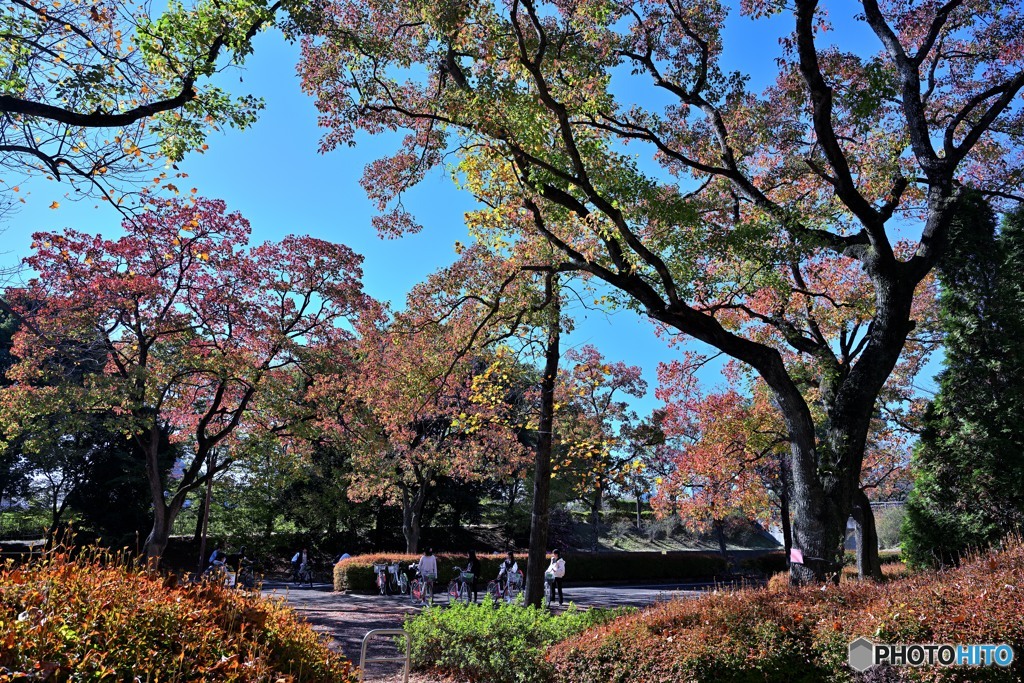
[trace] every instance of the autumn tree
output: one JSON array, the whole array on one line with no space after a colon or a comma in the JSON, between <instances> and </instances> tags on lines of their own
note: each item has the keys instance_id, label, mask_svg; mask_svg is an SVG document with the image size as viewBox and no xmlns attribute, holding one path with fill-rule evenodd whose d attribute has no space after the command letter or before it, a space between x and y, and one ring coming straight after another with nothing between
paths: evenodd
<instances>
[{"instance_id":1,"label":"autumn tree","mask_svg":"<svg viewBox=\"0 0 1024 683\"><path fill-rule=\"evenodd\" d=\"M875 402L914 329L914 294L937 262L966 181L992 194L1010 196L1021 181L1020 137L1024 120L1018 97L1024 82L1024 18L1016 2L863 3L851 17L843 7L826 13L816 0L741 3L741 12L760 20L786 15L793 32L783 37L777 80L758 95L744 75L724 72L726 6L678 0L550 3L532 0L497 3L372 3L338 0L327 5L319 34L305 39L301 70L305 88L317 96L326 150L354 141L356 131L408 130L399 152L368 167L366 187L391 210L379 219L397 233L419 227L399 200L404 190L455 153L459 183L481 200L483 208L469 217L472 226L507 239L529 236L546 240L559 255L558 270L585 273L610 285L620 302L755 369L771 390L789 432L795 545L819 561L793 568L794 581L824 580L840 563L843 533L859 478ZM864 325L834 347L803 314L806 304L828 305L831 292L806 285L807 268L841 259L864 273L868 290ZM832 22L862 22L878 42L855 53L838 45ZM663 165L668 175L643 166L623 145L629 143ZM820 381L813 407L801 387L808 368ZM641 101L624 100L647 87Z\"/></svg>"},{"instance_id":2,"label":"autumn tree","mask_svg":"<svg viewBox=\"0 0 1024 683\"><path fill-rule=\"evenodd\" d=\"M729 380L723 387L708 391L701 386L697 373L707 360L690 352L685 360L659 365L659 386L655 394L665 403L661 425L667 444L673 447L672 466L656 492L655 505L660 514L676 513L698 528L714 530L725 553L721 525L730 515L739 515L763 523L779 523L787 553L792 546L790 502L789 436L781 415L765 383L740 371L735 364L727 364L723 375ZM885 393L895 404L876 411L866 443L859 485L853 503L853 517L857 525L857 563L862 578L881 578L877 536L869 497L885 500L898 496L907 483L911 433L907 429L913 396L903 393L911 385L921 363L913 363L909 377L895 372ZM918 355L911 353L907 356L919 360Z\"/></svg>"},{"instance_id":3,"label":"autumn tree","mask_svg":"<svg viewBox=\"0 0 1024 683\"><path fill-rule=\"evenodd\" d=\"M481 349L458 356L453 350L467 347L461 318L440 322L429 319L428 304L419 305L422 288L415 288L410 296L408 313L395 316L363 334L357 354L359 371L354 378L345 378L345 405L334 408L334 431L351 449L352 474L348 497L357 502L373 498L401 507L407 553L420 550L424 508L442 476L458 481L472 481L515 469L523 451L512 428L503 420L493 419L473 399L473 376L482 372L490 364Z\"/></svg>"},{"instance_id":4,"label":"autumn tree","mask_svg":"<svg viewBox=\"0 0 1024 683\"><path fill-rule=\"evenodd\" d=\"M34 430L34 421L53 414L110 414L110 425L135 443L144 459L154 518L146 546L149 557L157 558L164 552L173 521L190 493L233 462L239 444L255 433L275 434L281 426L271 409L284 403L279 397L301 395L309 385L297 370L314 348L346 346L352 339L351 325L369 305L360 288L360 258L346 247L306 237L287 237L281 242L248 247L249 225L241 215L227 212L223 202L208 199L150 200L144 213L122 223L123 236L112 239L69 230L34 235L34 254L24 261L38 274L13 300L21 323L12 352L21 360L8 374L16 383L4 389L0 403L7 433ZM67 349L85 346L101 359L98 369L77 382L69 381ZM178 478L172 482L161 465L160 439L164 431L187 452Z\"/></svg>"},{"instance_id":5,"label":"autumn tree","mask_svg":"<svg viewBox=\"0 0 1024 683\"><path fill-rule=\"evenodd\" d=\"M655 394L666 403L661 424L667 442L675 448L674 467L658 488L652 505L659 514L677 514L698 531L713 531L723 557L728 558L724 524L729 517L738 516L765 524L774 520L771 481L779 475L779 453L789 445L765 391L746 396L733 385L720 391L703 392L692 372L692 366L683 362L659 366L659 387Z\"/></svg>"},{"instance_id":6,"label":"autumn tree","mask_svg":"<svg viewBox=\"0 0 1024 683\"><path fill-rule=\"evenodd\" d=\"M130 187L141 180L139 172L156 163L180 161L188 151L205 149L208 132L228 125L244 129L253 122L262 102L250 96L236 97L211 83L212 77L229 65L240 65L252 49L252 39L262 29L273 24L282 1L246 0L171 2L160 12L145 4L127 0L44 2L36 0L11 0L0 11L0 31L5 35L0 60L4 66L0 81L0 163L8 189L19 191L17 177L39 175L70 182L75 192L98 197L121 206ZM169 183L166 174L160 173L155 181Z\"/></svg>"},{"instance_id":7,"label":"autumn tree","mask_svg":"<svg viewBox=\"0 0 1024 683\"><path fill-rule=\"evenodd\" d=\"M645 396L647 384L641 377L641 368L620 362L608 362L593 344L567 350L563 357L564 365L556 391L557 408L555 430L560 445L560 461L553 466L558 478L566 480L574 492L589 508L593 533L593 546L597 547L600 536L600 514L605 497L613 487L624 483L629 462L626 458L627 432L637 423L637 416L624 399L628 396L639 398Z\"/></svg>"},{"instance_id":8,"label":"autumn tree","mask_svg":"<svg viewBox=\"0 0 1024 683\"><path fill-rule=\"evenodd\" d=\"M484 370L473 377L470 398L476 409L467 417L470 423L492 426L499 424L519 434L520 444L529 440L533 454L530 534L525 592L527 604L540 605L544 587L543 574L550 519L550 492L555 444L555 406L563 332L571 330L572 320L562 313L565 294L556 271L549 265L552 254L549 245L535 241L478 240L473 246L455 245L460 257L454 264L431 275L416 291L416 316L420 324L457 323L464 331L447 353L451 369L469 355L486 349L494 354ZM523 370L534 361L539 365L539 380L531 391L523 392L523 384L532 381ZM378 221L378 229L387 230L387 223ZM532 438L524 438L523 431L531 432ZM503 353L503 349L510 349L513 355Z\"/></svg>"}]
</instances>

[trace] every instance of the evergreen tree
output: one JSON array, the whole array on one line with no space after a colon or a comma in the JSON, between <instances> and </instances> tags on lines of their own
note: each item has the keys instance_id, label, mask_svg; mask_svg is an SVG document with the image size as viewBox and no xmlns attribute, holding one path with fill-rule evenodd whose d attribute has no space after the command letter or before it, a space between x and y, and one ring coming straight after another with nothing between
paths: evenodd
<instances>
[{"instance_id":1,"label":"evergreen tree","mask_svg":"<svg viewBox=\"0 0 1024 683\"><path fill-rule=\"evenodd\" d=\"M924 431L914 456L915 486L909 498L904 531L904 550L909 562L918 566L956 564L966 550L990 546L1024 523L1024 374L1024 313L1021 296L1024 285L1024 208L1007 216L997 236L995 213L979 194L967 195L952 227L949 244L938 271L941 286L940 313L945 336L945 367L938 377L939 390L927 413Z\"/></svg>"}]
</instances>

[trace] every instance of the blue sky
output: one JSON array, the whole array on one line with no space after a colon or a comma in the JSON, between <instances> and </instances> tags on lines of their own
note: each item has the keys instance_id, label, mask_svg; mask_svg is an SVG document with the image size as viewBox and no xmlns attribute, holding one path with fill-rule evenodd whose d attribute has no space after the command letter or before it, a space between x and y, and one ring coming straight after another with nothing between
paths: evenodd
<instances>
[{"instance_id":1,"label":"blue sky","mask_svg":"<svg viewBox=\"0 0 1024 683\"><path fill-rule=\"evenodd\" d=\"M254 241L275 240L293 232L344 243L365 256L364 285L369 294L401 306L407 291L429 273L455 260L454 241L467 241L462 214L473 206L468 195L455 189L447 176L436 173L407 195L406 204L427 228L422 233L396 240L381 240L369 224L374 211L358 182L366 163L393 150L396 137L361 138L357 146L322 155L317 152L320 137L313 100L301 92L295 70L299 48L286 43L276 32L259 35L244 72L228 72L221 85L239 94L250 93L265 98L266 108L253 128L243 132L230 130L209 139L209 152L191 155L178 166L190 176L179 185L197 188L201 195L225 200L231 210L240 211L252 224ZM32 232L70 227L91 232L116 233L120 216L106 203L93 209L94 202L69 202L64 196L68 186L36 178L22 185L22 195L28 199L7 222L0 249L0 265L11 265L28 253ZM577 329L568 340L571 345L594 343L608 359L640 365L650 386L648 397L633 403L642 415L657 405L653 395L657 362L679 357L679 352L654 336L653 326L630 311L576 311ZM731 56L725 66L753 74L753 85L758 88L773 78L778 36L789 30L790 16L755 22L735 15L727 24L726 53ZM872 44L863 24L847 26L838 36L844 46ZM48 208L53 200L62 203L57 211ZM650 96L638 88L637 98ZM704 380L714 384L713 373Z\"/></svg>"}]
</instances>

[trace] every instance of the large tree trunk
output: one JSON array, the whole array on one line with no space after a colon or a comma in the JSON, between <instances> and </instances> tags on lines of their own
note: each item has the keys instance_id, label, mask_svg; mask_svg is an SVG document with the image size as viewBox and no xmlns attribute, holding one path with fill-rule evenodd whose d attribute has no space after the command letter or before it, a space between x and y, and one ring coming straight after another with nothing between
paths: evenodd
<instances>
[{"instance_id":1,"label":"large tree trunk","mask_svg":"<svg viewBox=\"0 0 1024 683\"><path fill-rule=\"evenodd\" d=\"M403 533L406 540L406 553L413 554L420 552L420 547L423 511L427 497L427 485L420 485L413 494L407 489L403 490Z\"/></svg>"},{"instance_id":2,"label":"large tree trunk","mask_svg":"<svg viewBox=\"0 0 1024 683\"><path fill-rule=\"evenodd\" d=\"M165 503L162 499L154 508L154 522L145 544L147 557L152 567L157 567L167 548L173 520Z\"/></svg>"},{"instance_id":3,"label":"large tree trunk","mask_svg":"<svg viewBox=\"0 0 1024 683\"><path fill-rule=\"evenodd\" d=\"M728 552L724 528L724 521L720 519L716 519L713 524L717 541L718 541L720 553L725 561L727 571L731 574L734 570L734 565L732 556Z\"/></svg>"},{"instance_id":4,"label":"large tree trunk","mask_svg":"<svg viewBox=\"0 0 1024 683\"><path fill-rule=\"evenodd\" d=\"M600 525L601 521L600 516L601 508L603 497L603 488L597 488L591 501L591 518L593 529L593 537L592 550L597 550L600 543Z\"/></svg>"},{"instance_id":5,"label":"large tree trunk","mask_svg":"<svg viewBox=\"0 0 1024 683\"><path fill-rule=\"evenodd\" d=\"M545 366L541 386L541 401L539 423L539 436L535 456L534 478L530 536L526 576L525 603L540 607L544 588L543 578L548 539L550 517L549 500L551 472L551 457L554 443L553 432L554 395L560 351L560 308L557 293L553 291L553 285L550 280L547 285L547 294L552 302L545 355Z\"/></svg>"},{"instance_id":6,"label":"large tree trunk","mask_svg":"<svg viewBox=\"0 0 1024 683\"><path fill-rule=\"evenodd\" d=\"M879 555L877 532L872 508L865 492L859 486L854 494L852 513L856 524L857 562L858 574L861 579L873 579L877 581L882 581L882 573Z\"/></svg>"},{"instance_id":7,"label":"large tree trunk","mask_svg":"<svg viewBox=\"0 0 1024 683\"><path fill-rule=\"evenodd\" d=\"M635 493L636 495L636 527L639 532L642 528L641 519L641 493L638 489Z\"/></svg>"},{"instance_id":8,"label":"large tree trunk","mask_svg":"<svg viewBox=\"0 0 1024 683\"><path fill-rule=\"evenodd\" d=\"M163 483L159 463L159 429L155 424L149 428L149 433L140 439L140 446L145 455L147 480L149 485L154 512L154 519L152 528L145 542L146 555L151 568L157 568L168 544L172 523L163 493Z\"/></svg>"},{"instance_id":9,"label":"large tree trunk","mask_svg":"<svg viewBox=\"0 0 1024 683\"><path fill-rule=\"evenodd\" d=\"M785 556L789 559L792 547L792 533L790 513L790 501L787 493L783 493L780 499L780 519L782 531Z\"/></svg>"}]
</instances>

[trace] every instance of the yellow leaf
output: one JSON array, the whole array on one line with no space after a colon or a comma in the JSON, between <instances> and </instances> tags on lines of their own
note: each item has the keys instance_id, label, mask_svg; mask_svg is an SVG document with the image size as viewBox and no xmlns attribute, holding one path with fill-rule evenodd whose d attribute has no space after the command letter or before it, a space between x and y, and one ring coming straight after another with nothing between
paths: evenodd
<instances>
[{"instance_id":1,"label":"yellow leaf","mask_svg":"<svg viewBox=\"0 0 1024 683\"><path fill-rule=\"evenodd\" d=\"M59 202L55 201L53 201L50 206L49 208L52 209L56 209L60 206Z\"/></svg>"}]
</instances>

